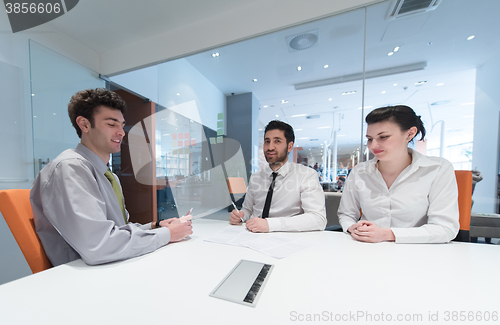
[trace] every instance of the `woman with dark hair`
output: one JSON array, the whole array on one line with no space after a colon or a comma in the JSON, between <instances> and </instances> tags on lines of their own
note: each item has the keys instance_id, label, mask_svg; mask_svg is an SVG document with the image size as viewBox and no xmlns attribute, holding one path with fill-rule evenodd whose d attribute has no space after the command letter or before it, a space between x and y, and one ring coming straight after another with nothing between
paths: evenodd
<instances>
[{"instance_id":1,"label":"woman with dark hair","mask_svg":"<svg viewBox=\"0 0 500 325\"><path fill-rule=\"evenodd\" d=\"M352 171L346 181L338 213L339 220L344 230L357 240L367 242L394 241L400 243L441 243L448 242L455 238L459 228L458 194L453 165L443 158L425 156L407 146L420 132L422 141L425 136L425 129L421 120L410 107L401 105L378 108L366 116L367 130L367 148L376 156L369 161L357 165Z\"/></svg>"}]
</instances>

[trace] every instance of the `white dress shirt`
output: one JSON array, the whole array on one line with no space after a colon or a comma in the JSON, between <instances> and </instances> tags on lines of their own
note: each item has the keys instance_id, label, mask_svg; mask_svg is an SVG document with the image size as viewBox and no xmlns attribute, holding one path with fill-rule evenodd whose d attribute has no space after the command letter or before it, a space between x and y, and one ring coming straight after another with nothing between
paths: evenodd
<instances>
[{"instance_id":1,"label":"white dress shirt","mask_svg":"<svg viewBox=\"0 0 500 325\"><path fill-rule=\"evenodd\" d=\"M287 162L278 170L268 218L269 231L303 231L324 230L327 222L326 219L325 200L323 191L318 179L317 172L312 169L299 164ZM261 217L263 210L268 190L272 181L272 170L267 164L262 170L255 173L251 176L247 191L243 205L242 211L244 211L245 221L255 217Z\"/></svg>"},{"instance_id":2,"label":"white dress shirt","mask_svg":"<svg viewBox=\"0 0 500 325\"><path fill-rule=\"evenodd\" d=\"M389 189L376 165L378 160L376 158L358 165L353 169L346 180L342 197L338 212L339 221L345 232L352 225L360 220L360 208L362 212L361 219L371 221L383 228L390 228L393 232L397 243L441 243L448 242L454 239L459 229L458 190L453 167L451 163L442 158L425 156L411 149L408 149L412 157L412 163L401 172Z\"/></svg>"},{"instance_id":3,"label":"white dress shirt","mask_svg":"<svg viewBox=\"0 0 500 325\"><path fill-rule=\"evenodd\" d=\"M151 224L145 224L125 223L122 211L110 182L104 175L108 167L96 154L80 143L76 149L66 150L41 170L32 187L30 196L36 230L49 260L55 266L81 258L86 263L92 265L126 259L148 253L168 243L170 239L170 232L168 228L151 229Z\"/></svg>"}]
</instances>

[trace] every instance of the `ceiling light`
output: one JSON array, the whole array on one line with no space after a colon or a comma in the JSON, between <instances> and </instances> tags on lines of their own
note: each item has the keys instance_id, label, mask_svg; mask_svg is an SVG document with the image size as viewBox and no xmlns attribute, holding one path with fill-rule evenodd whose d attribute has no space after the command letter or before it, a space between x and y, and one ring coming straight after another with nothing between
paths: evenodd
<instances>
[{"instance_id":1,"label":"ceiling light","mask_svg":"<svg viewBox=\"0 0 500 325\"><path fill-rule=\"evenodd\" d=\"M262 131L262 129L259 129L259 131Z\"/></svg>"},{"instance_id":2,"label":"ceiling light","mask_svg":"<svg viewBox=\"0 0 500 325\"><path fill-rule=\"evenodd\" d=\"M171 134L163 134L163 136L167 136Z\"/></svg>"},{"instance_id":3,"label":"ceiling light","mask_svg":"<svg viewBox=\"0 0 500 325\"><path fill-rule=\"evenodd\" d=\"M216 53L214 53L213 52L212 57L214 57L214 58L219 56L220 55L217 51Z\"/></svg>"},{"instance_id":4,"label":"ceiling light","mask_svg":"<svg viewBox=\"0 0 500 325\"><path fill-rule=\"evenodd\" d=\"M468 37L467 40L471 40L475 38L475 37L476 36L472 35Z\"/></svg>"},{"instance_id":5,"label":"ceiling light","mask_svg":"<svg viewBox=\"0 0 500 325\"><path fill-rule=\"evenodd\" d=\"M441 86L445 84L443 83L438 83L437 86Z\"/></svg>"},{"instance_id":6,"label":"ceiling light","mask_svg":"<svg viewBox=\"0 0 500 325\"><path fill-rule=\"evenodd\" d=\"M288 100L281 100L281 104L285 104L289 102Z\"/></svg>"},{"instance_id":7,"label":"ceiling light","mask_svg":"<svg viewBox=\"0 0 500 325\"><path fill-rule=\"evenodd\" d=\"M386 92L387 91L382 91L381 94L385 94Z\"/></svg>"},{"instance_id":8,"label":"ceiling light","mask_svg":"<svg viewBox=\"0 0 500 325\"><path fill-rule=\"evenodd\" d=\"M298 131L302 131L304 129L296 129L293 131L297 132Z\"/></svg>"},{"instance_id":9,"label":"ceiling light","mask_svg":"<svg viewBox=\"0 0 500 325\"><path fill-rule=\"evenodd\" d=\"M364 108L366 109L373 108L373 106L365 106ZM361 109L364 107L360 107L357 109Z\"/></svg>"},{"instance_id":10,"label":"ceiling light","mask_svg":"<svg viewBox=\"0 0 500 325\"><path fill-rule=\"evenodd\" d=\"M301 139L309 139L309 137L301 137L303 138L298 138ZM310 150L310 149L309 148L309 150Z\"/></svg>"},{"instance_id":11,"label":"ceiling light","mask_svg":"<svg viewBox=\"0 0 500 325\"><path fill-rule=\"evenodd\" d=\"M299 65L297 68L298 71L301 71L302 69L301 65L300 67Z\"/></svg>"},{"instance_id":12,"label":"ceiling light","mask_svg":"<svg viewBox=\"0 0 500 325\"><path fill-rule=\"evenodd\" d=\"M300 117L307 116L307 114L299 114L295 115L290 116L292 117Z\"/></svg>"},{"instance_id":13,"label":"ceiling light","mask_svg":"<svg viewBox=\"0 0 500 325\"><path fill-rule=\"evenodd\" d=\"M427 64L424 60L422 62L382 69L369 71L364 74L362 72L353 74L340 76L332 78L318 80L295 84L294 86L295 90L305 89L330 85L346 83L347 82L358 81L363 80L363 76L366 79L376 78L386 76L399 74L409 72L424 70Z\"/></svg>"},{"instance_id":14,"label":"ceiling light","mask_svg":"<svg viewBox=\"0 0 500 325\"><path fill-rule=\"evenodd\" d=\"M414 84L416 85L419 86L417 85L422 85L426 83L428 81L419 81Z\"/></svg>"},{"instance_id":15,"label":"ceiling light","mask_svg":"<svg viewBox=\"0 0 500 325\"><path fill-rule=\"evenodd\" d=\"M256 79L251 80L254 82L255 82L259 81Z\"/></svg>"},{"instance_id":16,"label":"ceiling light","mask_svg":"<svg viewBox=\"0 0 500 325\"><path fill-rule=\"evenodd\" d=\"M324 65L324 67L325 69L329 67L329 65Z\"/></svg>"},{"instance_id":17,"label":"ceiling light","mask_svg":"<svg viewBox=\"0 0 500 325\"><path fill-rule=\"evenodd\" d=\"M277 119L279 116L280 115L276 115Z\"/></svg>"},{"instance_id":18,"label":"ceiling light","mask_svg":"<svg viewBox=\"0 0 500 325\"><path fill-rule=\"evenodd\" d=\"M393 86L397 86L399 84L396 83L394 84L393 85Z\"/></svg>"},{"instance_id":19,"label":"ceiling light","mask_svg":"<svg viewBox=\"0 0 500 325\"><path fill-rule=\"evenodd\" d=\"M395 53L391 51L391 52L388 53L388 56L391 56Z\"/></svg>"},{"instance_id":20,"label":"ceiling light","mask_svg":"<svg viewBox=\"0 0 500 325\"><path fill-rule=\"evenodd\" d=\"M31 95L32 97L36 95L32 93Z\"/></svg>"},{"instance_id":21,"label":"ceiling light","mask_svg":"<svg viewBox=\"0 0 500 325\"><path fill-rule=\"evenodd\" d=\"M268 106L269 105L264 105L263 108L267 108Z\"/></svg>"},{"instance_id":22,"label":"ceiling light","mask_svg":"<svg viewBox=\"0 0 500 325\"><path fill-rule=\"evenodd\" d=\"M342 135L337 135L337 137L342 137L347 135L344 134L340 134ZM340 148L339 149L340 151Z\"/></svg>"},{"instance_id":23,"label":"ceiling light","mask_svg":"<svg viewBox=\"0 0 500 325\"><path fill-rule=\"evenodd\" d=\"M355 91L349 91L347 92L343 92L342 95L347 95L354 94L357 92Z\"/></svg>"},{"instance_id":24,"label":"ceiling light","mask_svg":"<svg viewBox=\"0 0 500 325\"><path fill-rule=\"evenodd\" d=\"M327 99L330 101L332 101L332 98Z\"/></svg>"},{"instance_id":25,"label":"ceiling light","mask_svg":"<svg viewBox=\"0 0 500 325\"><path fill-rule=\"evenodd\" d=\"M473 115L469 115L465 116L462 116L462 118L472 118L475 116Z\"/></svg>"},{"instance_id":26,"label":"ceiling light","mask_svg":"<svg viewBox=\"0 0 500 325\"><path fill-rule=\"evenodd\" d=\"M469 103L463 103L460 105L473 105L476 103L472 102L467 102Z\"/></svg>"},{"instance_id":27,"label":"ceiling light","mask_svg":"<svg viewBox=\"0 0 500 325\"><path fill-rule=\"evenodd\" d=\"M175 94L178 96L180 96L180 93Z\"/></svg>"},{"instance_id":28,"label":"ceiling light","mask_svg":"<svg viewBox=\"0 0 500 325\"><path fill-rule=\"evenodd\" d=\"M393 52L397 52L400 48L399 46L397 47L395 47L393 51Z\"/></svg>"}]
</instances>

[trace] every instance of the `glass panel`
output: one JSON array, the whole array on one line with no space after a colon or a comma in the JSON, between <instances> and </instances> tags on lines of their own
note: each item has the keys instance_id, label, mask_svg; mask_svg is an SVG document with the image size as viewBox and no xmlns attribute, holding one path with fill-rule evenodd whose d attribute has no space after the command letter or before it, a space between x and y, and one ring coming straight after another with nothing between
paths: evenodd
<instances>
[{"instance_id":1,"label":"glass panel","mask_svg":"<svg viewBox=\"0 0 500 325\"><path fill-rule=\"evenodd\" d=\"M475 1L469 0L441 1L432 11L426 11L395 19L387 19L391 1L368 7L367 24L366 73L374 72L375 76L366 80L365 102L368 108L365 115L373 109L381 106L402 104L410 106L421 116L427 131L427 141L413 145L417 150L431 156L441 156L449 160L456 169L477 169L483 174L483 180L475 187L473 211L487 213L496 212L497 182L498 133L500 101L498 93L500 65L500 35L490 27L498 24L496 14L500 9L500 2L493 0Z\"/></svg>"},{"instance_id":2,"label":"glass panel","mask_svg":"<svg viewBox=\"0 0 500 325\"><path fill-rule=\"evenodd\" d=\"M74 148L80 141L68 117L67 106L72 95L81 90L92 88L105 87L105 82L99 78L98 74L35 42L30 40L30 55L33 125L35 169L35 178L39 171L48 161L53 159L63 151L70 148Z\"/></svg>"}]
</instances>

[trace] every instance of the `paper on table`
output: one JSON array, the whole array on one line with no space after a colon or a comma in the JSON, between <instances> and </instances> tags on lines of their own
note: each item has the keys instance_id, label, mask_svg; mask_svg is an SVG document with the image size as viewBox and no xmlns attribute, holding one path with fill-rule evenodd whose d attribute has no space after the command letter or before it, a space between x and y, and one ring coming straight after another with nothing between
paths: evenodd
<instances>
[{"instance_id":1,"label":"paper on table","mask_svg":"<svg viewBox=\"0 0 500 325\"><path fill-rule=\"evenodd\" d=\"M218 243L239 246L241 246L241 243L247 241L255 239L260 235L263 234L253 233L247 230L246 227L239 225L241 226L229 226L209 238L205 239L205 241Z\"/></svg>"},{"instance_id":2,"label":"paper on table","mask_svg":"<svg viewBox=\"0 0 500 325\"><path fill-rule=\"evenodd\" d=\"M287 257L297 252L314 246L318 244L317 242L312 242L301 239L294 238L293 234L281 234L255 233L249 232L244 226L229 226L224 229L213 236L204 240L206 241L224 244L247 247L262 253L279 259Z\"/></svg>"},{"instance_id":3,"label":"paper on table","mask_svg":"<svg viewBox=\"0 0 500 325\"><path fill-rule=\"evenodd\" d=\"M302 250L318 245L318 243L314 242L308 241L301 239L292 238L292 236L281 234L273 234L272 237L264 237L241 243L243 244L241 245L250 248L265 254L279 259L288 257Z\"/></svg>"}]
</instances>

